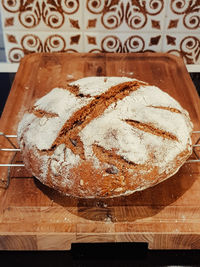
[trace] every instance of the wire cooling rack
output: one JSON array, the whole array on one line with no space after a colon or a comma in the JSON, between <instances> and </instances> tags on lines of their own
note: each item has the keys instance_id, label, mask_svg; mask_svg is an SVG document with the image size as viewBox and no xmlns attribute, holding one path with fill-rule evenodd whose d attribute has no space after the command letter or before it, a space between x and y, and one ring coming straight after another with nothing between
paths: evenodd
<instances>
[{"instance_id":1,"label":"wire cooling rack","mask_svg":"<svg viewBox=\"0 0 200 267\"><path fill-rule=\"evenodd\" d=\"M25 166L23 162L24 161L17 161L16 163L16 154L20 152L20 148L16 147L12 140L17 138L17 135L11 135L0 132L0 135L8 141L12 147L13 148L0 148L0 151L5 152L9 152L13 153L13 155L10 161L6 163L0 164L0 167L7 167L7 175L6 179L1 177L0 178L0 188L2 188L7 189L9 186L11 178L11 168L16 167L23 167ZM193 135L197 135L197 141L192 145L193 149L193 154L192 152L193 158L189 158L186 162L187 163L200 163L200 131L193 131L192 133ZM24 178L29 178L27 177L21 177Z\"/></svg>"}]
</instances>

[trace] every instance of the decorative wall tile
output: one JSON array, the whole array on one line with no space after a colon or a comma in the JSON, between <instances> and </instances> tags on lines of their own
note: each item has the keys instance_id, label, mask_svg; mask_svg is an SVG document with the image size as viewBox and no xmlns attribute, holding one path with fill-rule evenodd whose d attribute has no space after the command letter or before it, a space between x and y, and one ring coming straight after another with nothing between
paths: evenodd
<instances>
[{"instance_id":1,"label":"decorative wall tile","mask_svg":"<svg viewBox=\"0 0 200 267\"><path fill-rule=\"evenodd\" d=\"M89 32L84 34L85 52L114 52L118 53L123 52L136 52L153 51L151 52L160 51L161 49L162 43L161 39L161 35L148 33L144 33L132 35L125 33L110 34L100 33Z\"/></svg>"},{"instance_id":2,"label":"decorative wall tile","mask_svg":"<svg viewBox=\"0 0 200 267\"><path fill-rule=\"evenodd\" d=\"M200 38L200 1L198 0L186 0L188 1L182 0L169 0L169 4L167 6L166 17L165 30L171 32L188 32L186 31L198 32Z\"/></svg>"},{"instance_id":3,"label":"decorative wall tile","mask_svg":"<svg viewBox=\"0 0 200 267\"><path fill-rule=\"evenodd\" d=\"M117 0L119 1L111 0L107 1L101 0L86 0L85 21L85 25L84 26L85 30L110 31L114 32L126 31L130 32L134 30L135 31L145 31L145 32L162 30L164 28L164 24L163 17L165 13L165 9L164 0L148 0L144 1L138 0L139 1L127 0Z\"/></svg>"},{"instance_id":4,"label":"decorative wall tile","mask_svg":"<svg viewBox=\"0 0 200 267\"><path fill-rule=\"evenodd\" d=\"M19 62L22 57L27 54L37 52L83 52L83 42L82 33L78 32L73 33L55 32L57 33L41 32L33 32L29 33L27 32L19 31L15 33L5 32L5 37L7 45L6 46L6 54L9 61L15 63Z\"/></svg>"},{"instance_id":5,"label":"decorative wall tile","mask_svg":"<svg viewBox=\"0 0 200 267\"><path fill-rule=\"evenodd\" d=\"M53 52L57 51L70 52L140 52L147 51L172 53L184 58L186 64L200 64L200 54L199 50L200 42L200 0L0 0L1 7L2 23L4 34L4 39L7 61L12 62L19 62L21 58L26 54L36 52Z\"/></svg>"},{"instance_id":6,"label":"decorative wall tile","mask_svg":"<svg viewBox=\"0 0 200 267\"><path fill-rule=\"evenodd\" d=\"M22 30L45 31L60 29L58 31L74 30L72 31L79 30L81 25L83 25L83 7L84 1L76 0L67 0L63 1L55 0L22 0L24 1L16 0L1 0L2 8L2 19L5 30Z\"/></svg>"},{"instance_id":7,"label":"decorative wall tile","mask_svg":"<svg viewBox=\"0 0 200 267\"><path fill-rule=\"evenodd\" d=\"M183 58L186 64L192 64L196 63L200 64L200 38L197 37L196 34L180 33L173 34L173 33L169 35L165 35L163 38L163 50L169 53L179 56Z\"/></svg>"},{"instance_id":8,"label":"decorative wall tile","mask_svg":"<svg viewBox=\"0 0 200 267\"><path fill-rule=\"evenodd\" d=\"M183 58L186 64L200 64L200 0L187 0L189 1L181 0L170 0L166 8L166 13L165 28L163 38L163 44L162 51L174 54Z\"/></svg>"}]
</instances>

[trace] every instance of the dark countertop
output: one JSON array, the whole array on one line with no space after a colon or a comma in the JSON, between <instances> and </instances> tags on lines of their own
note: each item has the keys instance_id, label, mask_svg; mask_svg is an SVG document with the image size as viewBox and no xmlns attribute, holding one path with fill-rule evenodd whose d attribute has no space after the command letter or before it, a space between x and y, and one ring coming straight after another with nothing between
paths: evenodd
<instances>
[{"instance_id":1,"label":"dark countertop","mask_svg":"<svg viewBox=\"0 0 200 267\"><path fill-rule=\"evenodd\" d=\"M15 266L27 266L31 267L40 266L44 267L47 266L53 266L60 267L58 266L89 267L106 267L106 266L110 267L115 266L115 267L138 266L174 266L178 267L187 266L200 266L200 250L161 250L142 250L140 245L138 249L136 243L130 243L104 244L89 244L91 245L81 244L78 249L73 249L70 251L0 251L1 262L6 263L5 267L15 263Z\"/></svg>"},{"instance_id":2,"label":"dark countertop","mask_svg":"<svg viewBox=\"0 0 200 267\"><path fill-rule=\"evenodd\" d=\"M16 266L67 266L105 266L103 267L110 266L166 266L200 266L200 250L148 250L147 244L143 243L113 243L111 244L108 243L104 244L73 244L71 251L0 251L0 258L2 263L6 262L6 267L13 263ZM0 103L0 115L2 112L15 76L15 73L0 73L1 88ZM190 75L200 96L200 73L190 73Z\"/></svg>"}]
</instances>

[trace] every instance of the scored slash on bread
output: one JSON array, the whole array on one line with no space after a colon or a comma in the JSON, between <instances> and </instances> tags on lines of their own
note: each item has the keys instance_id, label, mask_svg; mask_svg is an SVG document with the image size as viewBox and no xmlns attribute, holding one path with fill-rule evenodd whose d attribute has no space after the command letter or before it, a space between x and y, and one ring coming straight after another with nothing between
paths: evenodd
<instances>
[{"instance_id":1,"label":"scored slash on bread","mask_svg":"<svg viewBox=\"0 0 200 267\"><path fill-rule=\"evenodd\" d=\"M24 116L19 124L18 131L18 139L25 165L41 182L67 195L89 198L93 197L113 197L130 194L136 191L150 187L172 176L184 163L191 153L191 141L192 125L188 113L182 108L178 102L155 86L151 86L144 82L124 77L87 77L71 83L64 88L56 88L40 99L35 104Z\"/></svg>"},{"instance_id":2,"label":"scored slash on bread","mask_svg":"<svg viewBox=\"0 0 200 267\"><path fill-rule=\"evenodd\" d=\"M131 91L137 90L141 85L145 85L145 83L137 81L133 81L135 82L127 82L111 87L109 90L102 94L97 96L89 103L76 112L74 114L64 125L61 130L58 136L53 145L57 145L63 142L68 142L70 135L74 136L74 134L76 135L92 120L101 115L109 105L118 101L129 95ZM76 136L75 139L76 141Z\"/></svg>"},{"instance_id":3,"label":"scored slash on bread","mask_svg":"<svg viewBox=\"0 0 200 267\"><path fill-rule=\"evenodd\" d=\"M163 138L167 138L169 139L178 141L176 136L166 131L161 130L152 126L153 125L143 123L138 121L127 119L125 121L134 127L138 128L139 129L150 133L158 136L162 136Z\"/></svg>"}]
</instances>

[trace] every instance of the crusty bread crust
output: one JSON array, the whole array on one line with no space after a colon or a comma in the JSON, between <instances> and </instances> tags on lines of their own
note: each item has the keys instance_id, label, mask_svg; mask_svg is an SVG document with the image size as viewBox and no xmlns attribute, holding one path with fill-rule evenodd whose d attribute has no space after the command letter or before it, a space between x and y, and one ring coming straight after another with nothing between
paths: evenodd
<instances>
[{"instance_id":1,"label":"crusty bread crust","mask_svg":"<svg viewBox=\"0 0 200 267\"><path fill-rule=\"evenodd\" d=\"M188 113L172 98L158 88L137 80L124 77L87 77L71 83L64 88L55 88L50 93L38 100L32 108L24 116L19 124L18 131L18 140L26 168L31 170L32 174L43 183L66 195L87 198L104 198L128 195L136 191L143 190L161 182L175 174L191 154L192 150L191 142L192 124Z\"/></svg>"}]
</instances>

